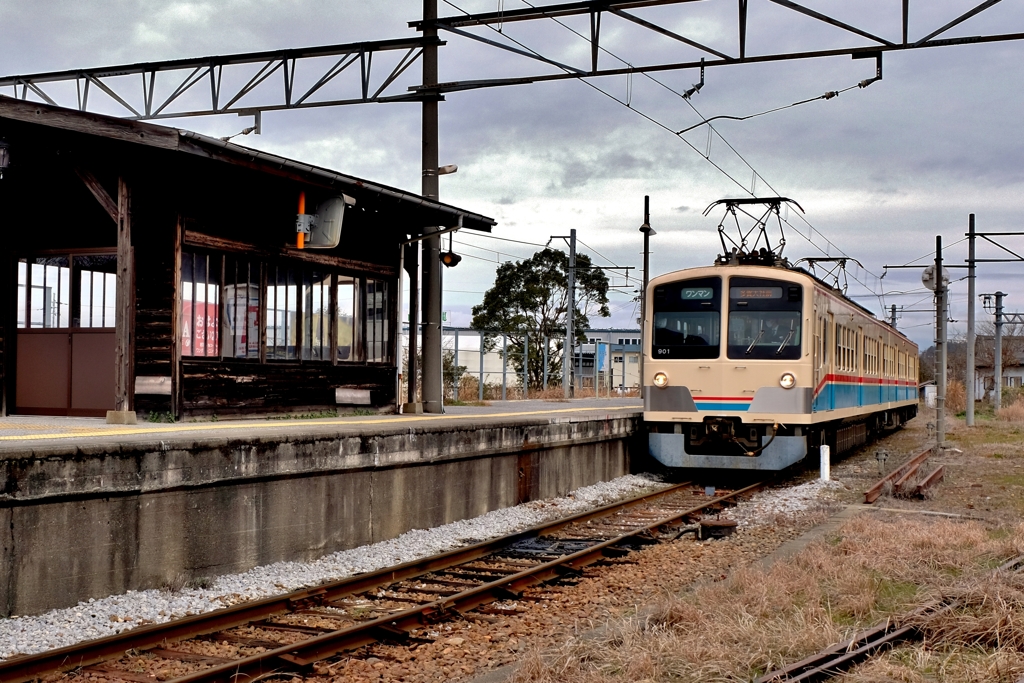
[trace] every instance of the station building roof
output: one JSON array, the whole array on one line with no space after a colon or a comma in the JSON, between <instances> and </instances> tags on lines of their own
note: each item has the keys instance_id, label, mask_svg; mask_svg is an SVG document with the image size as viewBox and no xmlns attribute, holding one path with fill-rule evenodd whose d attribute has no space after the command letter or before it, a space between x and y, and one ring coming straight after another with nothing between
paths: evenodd
<instances>
[{"instance_id":1,"label":"station building roof","mask_svg":"<svg viewBox=\"0 0 1024 683\"><path fill-rule=\"evenodd\" d=\"M463 228L488 232L497 223L491 218L410 192L343 173L181 129L53 106L0 95L0 139L16 137L19 132L35 131L37 137L44 132L81 134L95 139L173 153L181 160L211 160L222 164L345 194L356 199L356 207L382 215L411 228L414 235L427 226L455 227L461 223ZM18 150L15 146L11 151L12 171L18 166Z\"/></svg>"}]
</instances>

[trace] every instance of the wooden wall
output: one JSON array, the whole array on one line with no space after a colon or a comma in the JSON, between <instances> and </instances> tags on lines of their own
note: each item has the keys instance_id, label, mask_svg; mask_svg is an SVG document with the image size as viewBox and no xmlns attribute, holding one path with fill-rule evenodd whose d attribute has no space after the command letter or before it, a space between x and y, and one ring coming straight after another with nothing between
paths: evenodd
<instances>
[{"instance_id":1,"label":"wooden wall","mask_svg":"<svg viewBox=\"0 0 1024 683\"><path fill-rule=\"evenodd\" d=\"M385 406L394 402L396 364L256 363L226 359L180 359L180 333L176 300L182 243L186 229L218 239L246 243L260 259L290 258L320 259L326 265L390 282L391 333L396 331L398 243L417 228L409 226L409 207L365 197L346 213L342 244L337 249L289 253L288 245L294 243L294 225L299 191L305 191L310 212L323 200L343 190L261 172L189 154L4 120L0 122L0 137L11 138L14 166L0 182L0 283L0 383L4 388L1 410L13 410L15 345L16 257L44 249L111 248L117 245L116 224L83 182L78 171L86 168L115 199L119 175L125 178L133 195L131 241L134 257L134 377L173 377L175 389L170 395L135 394L134 408L143 416L158 413L177 416L335 407L334 387L369 389L374 405Z\"/></svg>"},{"instance_id":2,"label":"wooden wall","mask_svg":"<svg viewBox=\"0 0 1024 683\"><path fill-rule=\"evenodd\" d=\"M229 360L220 362L187 359L182 361L183 405L187 413L228 415L252 411L270 412L278 408L285 410L319 410L336 407L334 388L340 386L370 390L372 403L377 406L391 404L394 399L394 369L389 367L358 365L337 365L289 362L257 364Z\"/></svg>"},{"instance_id":3,"label":"wooden wall","mask_svg":"<svg viewBox=\"0 0 1024 683\"><path fill-rule=\"evenodd\" d=\"M175 204L160 192L159 187L136 176L133 180L132 239L135 263L135 376L171 377L174 369L175 319L175 286L176 280L175 257L179 220ZM135 398L135 410L144 413L161 413L169 415L175 412L171 396L138 394Z\"/></svg>"}]
</instances>

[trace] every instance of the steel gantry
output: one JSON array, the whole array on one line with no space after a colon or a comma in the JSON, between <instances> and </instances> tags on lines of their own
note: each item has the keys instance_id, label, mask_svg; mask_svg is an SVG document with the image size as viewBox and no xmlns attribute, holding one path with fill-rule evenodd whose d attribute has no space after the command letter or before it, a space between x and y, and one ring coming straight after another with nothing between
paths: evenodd
<instances>
[{"instance_id":1,"label":"steel gantry","mask_svg":"<svg viewBox=\"0 0 1024 683\"><path fill-rule=\"evenodd\" d=\"M407 92L386 95L385 91L422 56L425 47L443 45L435 36L214 56L85 69L76 69L0 78L0 94L9 87L12 96L26 100L31 95L48 104L88 111L92 89L102 91L120 110L117 114L129 119L148 120L224 114L252 115L258 112L391 101L420 101L420 95ZM350 98L318 98L330 84L352 66L358 70L358 89ZM383 78L375 79L372 70L374 55L396 51L400 56ZM296 71L301 67L316 71L312 85L296 88ZM258 90L261 96L271 91L273 99L269 102L245 104L241 101ZM70 90L56 92L54 85L74 83L75 101L61 100L70 95ZM224 89L225 69L230 82L236 73L245 83ZM277 81L279 89L260 88L263 84ZM326 64L319 62L322 58L337 58Z\"/></svg>"},{"instance_id":2,"label":"steel gantry","mask_svg":"<svg viewBox=\"0 0 1024 683\"><path fill-rule=\"evenodd\" d=\"M858 84L863 87L882 78L882 54L893 51L1022 40L1024 31L951 37L952 30L999 4L1000 0L984 0L967 11L947 17L919 35L910 36L911 1L906 0L886 36L790 0L763 0L794 14L843 31L852 41L847 47L818 49L810 32L799 29L785 38L798 49L750 54L747 38L760 27L749 17L748 0L709 0L699 5L720 4L735 8L735 24L728 45L709 45L642 16L638 11L657 6L677 6L682 16L696 0L592 0L535 6L492 12L438 17L438 0L423 0L422 18L409 24L421 34L415 38L282 50L0 77L0 93L85 111L96 110L96 100L89 92L102 91L106 108L113 106L127 119L157 119L224 114L253 115L259 130L260 112L381 102L420 102L422 109L422 193L437 199L438 105L446 93L533 83L692 69L701 69L701 82L683 95L688 98L702 87L704 68L842 56L875 59L875 73ZM438 82L437 48L446 44L437 37L441 32L528 59L545 67L547 72L519 76ZM422 306L424 398L428 412L441 411L440 284L437 237L424 239ZM672 40L691 52L686 59L653 64L600 68L601 32L611 18ZM539 21L556 21L579 16L589 16L589 32L570 31L590 43L588 63L573 65L551 58L506 35L503 25ZM883 17L892 0L871 0L855 4L863 16ZM417 61L423 66L421 83L399 90L399 79ZM374 57L396 52L382 78L370 72ZM358 78L340 79L341 74L358 69ZM412 330L415 337L417 304L412 305ZM415 373L410 373L410 397L415 396ZM416 264L419 255L410 253L405 263ZM336 89L353 89L347 96L336 96ZM672 17L675 25L683 25L686 16Z\"/></svg>"}]
</instances>

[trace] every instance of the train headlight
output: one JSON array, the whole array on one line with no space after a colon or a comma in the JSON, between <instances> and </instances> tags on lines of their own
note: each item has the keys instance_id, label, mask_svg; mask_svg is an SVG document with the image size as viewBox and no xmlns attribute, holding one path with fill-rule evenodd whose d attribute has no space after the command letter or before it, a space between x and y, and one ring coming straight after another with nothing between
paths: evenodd
<instances>
[{"instance_id":1,"label":"train headlight","mask_svg":"<svg viewBox=\"0 0 1024 683\"><path fill-rule=\"evenodd\" d=\"M653 382L655 386L659 388L665 388L668 384L668 376L663 372L657 372L653 377Z\"/></svg>"},{"instance_id":2,"label":"train headlight","mask_svg":"<svg viewBox=\"0 0 1024 683\"><path fill-rule=\"evenodd\" d=\"M796 384L796 379L793 373L787 372L781 375L779 382L781 387L785 389L789 389L793 388Z\"/></svg>"}]
</instances>

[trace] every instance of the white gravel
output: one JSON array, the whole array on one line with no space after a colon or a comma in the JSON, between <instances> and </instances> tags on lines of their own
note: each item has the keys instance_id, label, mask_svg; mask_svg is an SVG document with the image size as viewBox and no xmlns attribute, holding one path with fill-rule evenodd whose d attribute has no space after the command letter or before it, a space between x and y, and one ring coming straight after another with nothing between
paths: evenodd
<instances>
[{"instance_id":1,"label":"white gravel","mask_svg":"<svg viewBox=\"0 0 1024 683\"><path fill-rule=\"evenodd\" d=\"M763 490L756 493L748 501L740 502L736 507L726 508L721 516L736 520L740 527L751 527L774 523L776 515L785 515L821 507L836 499L837 492L845 487L843 483L833 480L827 481L815 480L797 486Z\"/></svg>"},{"instance_id":2,"label":"white gravel","mask_svg":"<svg viewBox=\"0 0 1024 683\"><path fill-rule=\"evenodd\" d=\"M259 599L425 557L472 543L508 534L551 520L604 505L638 493L643 489L662 488L653 477L630 475L579 489L561 498L531 502L429 530L413 530L391 540L331 554L310 563L282 562L254 568L244 573L217 577L209 588L185 588L176 592L154 589L89 600L71 608L54 610L38 616L18 616L0 620L0 660L18 654L31 654L113 634L145 624L156 623L209 611L246 601Z\"/></svg>"}]
</instances>

